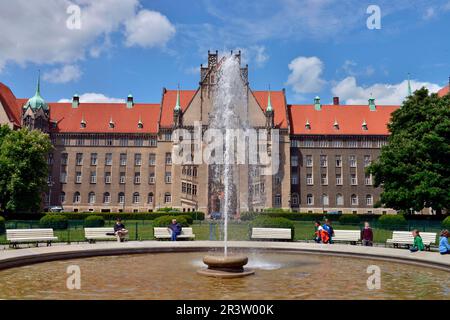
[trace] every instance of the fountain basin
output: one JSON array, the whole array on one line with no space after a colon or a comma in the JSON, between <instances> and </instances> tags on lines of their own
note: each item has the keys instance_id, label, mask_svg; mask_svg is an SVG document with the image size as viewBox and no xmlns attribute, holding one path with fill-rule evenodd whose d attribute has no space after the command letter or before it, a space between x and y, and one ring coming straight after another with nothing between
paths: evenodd
<instances>
[{"instance_id":1,"label":"fountain basin","mask_svg":"<svg viewBox=\"0 0 450 320\"><path fill-rule=\"evenodd\" d=\"M215 255L208 255L203 258L203 262L209 267L207 268L198 270L197 272L202 275L211 277L226 278L235 278L248 276L254 274L254 270L248 269L243 268L248 262L248 257L244 255L217 256Z\"/></svg>"}]
</instances>

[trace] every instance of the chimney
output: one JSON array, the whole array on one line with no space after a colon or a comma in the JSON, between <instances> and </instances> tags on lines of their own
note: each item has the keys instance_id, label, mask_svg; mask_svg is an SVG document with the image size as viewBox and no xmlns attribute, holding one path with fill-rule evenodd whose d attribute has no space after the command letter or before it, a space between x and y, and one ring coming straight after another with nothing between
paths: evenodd
<instances>
[{"instance_id":1,"label":"chimney","mask_svg":"<svg viewBox=\"0 0 450 320\"><path fill-rule=\"evenodd\" d=\"M79 103L79 98L78 94L76 94L73 96L72 103L72 108L78 108L80 101Z\"/></svg>"},{"instance_id":2,"label":"chimney","mask_svg":"<svg viewBox=\"0 0 450 320\"><path fill-rule=\"evenodd\" d=\"M129 109L133 108L134 104L134 100L132 95L130 93L127 98L127 108Z\"/></svg>"},{"instance_id":3,"label":"chimney","mask_svg":"<svg viewBox=\"0 0 450 320\"><path fill-rule=\"evenodd\" d=\"M335 96L337 97L333 97L333 105L340 105L339 97Z\"/></svg>"}]
</instances>

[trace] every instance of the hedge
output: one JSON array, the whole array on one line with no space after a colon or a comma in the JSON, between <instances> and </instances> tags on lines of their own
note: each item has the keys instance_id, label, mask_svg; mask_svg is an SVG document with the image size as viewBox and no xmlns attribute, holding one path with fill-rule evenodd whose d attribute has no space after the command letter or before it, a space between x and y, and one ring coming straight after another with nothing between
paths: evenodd
<instances>
[{"instance_id":1,"label":"hedge","mask_svg":"<svg viewBox=\"0 0 450 320\"><path fill-rule=\"evenodd\" d=\"M277 218L270 217L264 216L260 216L256 218L250 223L250 235L251 233L251 228L284 228L291 229L291 239L294 239L295 233L295 227L292 221L288 219L279 217Z\"/></svg>"},{"instance_id":2,"label":"hedge","mask_svg":"<svg viewBox=\"0 0 450 320\"><path fill-rule=\"evenodd\" d=\"M337 221L341 215L339 214L322 214L324 213L316 214L307 213L289 212L290 211L283 212L272 211L268 212L245 212L241 213L241 221L250 221L258 217L264 216L274 218L285 218L289 220L298 221L311 221L322 220L326 218L332 221Z\"/></svg>"},{"instance_id":3,"label":"hedge","mask_svg":"<svg viewBox=\"0 0 450 320\"><path fill-rule=\"evenodd\" d=\"M189 227L189 224L186 218L188 216L162 216L155 219L154 219L153 223L153 227L166 227L170 225L172 221L172 219L176 219L178 223L179 223L183 226L181 227Z\"/></svg>"},{"instance_id":4,"label":"hedge","mask_svg":"<svg viewBox=\"0 0 450 320\"><path fill-rule=\"evenodd\" d=\"M104 217L93 215L90 216L86 217L84 221L84 227L104 227L105 223Z\"/></svg>"},{"instance_id":5,"label":"hedge","mask_svg":"<svg viewBox=\"0 0 450 320\"><path fill-rule=\"evenodd\" d=\"M339 223L344 225L347 224L359 224L360 222L360 217L356 214L344 214L339 217Z\"/></svg>"},{"instance_id":6,"label":"hedge","mask_svg":"<svg viewBox=\"0 0 450 320\"><path fill-rule=\"evenodd\" d=\"M157 212L145 213L128 213L96 212L70 212L54 213L50 213L50 215L62 215L66 216L70 220L83 220L92 215L102 217L106 220L115 220L119 217L123 220L153 220L159 217L168 215L175 216L189 216L193 220L204 220L206 215L202 212L161 212Z\"/></svg>"},{"instance_id":7,"label":"hedge","mask_svg":"<svg viewBox=\"0 0 450 320\"><path fill-rule=\"evenodd\" d=\"M450 228L450 216L446 217L442 222L442 228L445 229L449 230Z\"/></svg>"},{"instance_id":8,"label":"hedge","mask_svg":"<svg viewBox=\"0 0 450 320\"><path fill-rule=\"evenodd\" d=\"M378 219L378 223L381 228L385 229L390 230L402 228L406 228L408 224L408 223L404 216L402 215L396 214L398 215L383 215Z\"/></svg>"},{"instance_id":9,"label":"hedge","mask_svg":"<svg viewBox=\"0 0 450 320\"><path fill-rule=\"evenodd\" d=\"M0 234L4 234L5 232L5 220L4 218L0 216Z\"/></svg>"},{"instance_id":10,"label":"hedge","mask_svg":"<svg viewBox=\"0 0 450 320\"><path fill-rule=\"evenodd\" d=\"M67 229L68 225L68 220L66 216L58 214L48 214L40 219L39 223L42 228L50 228L54 229L59 230Z\"/></svg>"}]
</instances>

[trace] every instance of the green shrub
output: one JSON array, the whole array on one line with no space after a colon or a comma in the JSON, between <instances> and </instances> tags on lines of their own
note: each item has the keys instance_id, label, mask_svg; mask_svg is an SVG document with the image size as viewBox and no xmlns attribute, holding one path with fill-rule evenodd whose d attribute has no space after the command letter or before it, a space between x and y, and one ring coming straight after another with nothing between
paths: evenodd
<instances>
[{"instance_id":1,"label":"green shrub","mask_svg":"<svg viewBox=\"0 0 450 320\"><path fill-rule=\"evenodd\" d=\"M257 216L250 224L250 228L286 228L291 229L291 239L294 239L295 233L295 228L294 224L291 220L284 218L276 218L264 216Z\"/></svg>"},{"instance_id":2,"label":"green shrub","mask_svg":"<svg viewBox=\"0 0 450 320\"><path fill-rule=\"evenodd\" d=\"M4 234L5 232L5 220L1 215L0 217L0 234Z\"/></svg>"},{"instance_id":3,"label":"green shrub","mask_svg":"<svg viewBox=\"0 0 450 320\"><path fill-rule=\"evenodd\" d=\"M181 224L183 228L184 227L188 227L190 225L189 224L185 217L181 216L169 216L165 215L167 216L162 216L157 218L153 220L153 227L165 227L169 226L173 218L177 219L177 222Z\"/></svg>"},{"instance_id":4,"label":"green shrub","mask_svg":"<svg viewBox=\"0 0 450 320\"><path fill-rule=\"evenodd\" d=\"M450 216L446 217L442 222L442 224L441 224L443 229L445 229L450 230Z\"/></svg>"},{"instance_id":5,"label":"green shrub","mask_svg":"<svg viewBox=\"0 0 450 320\"><path fill-rule=\"evenodd\" d=\"M181 210L170 207L164 207L166 208L161 208L157 210L160 212L178 212Z\"/></svg>"},{"instance_id":6,"label":"green shrub","mask_svg":"<svg viewBox=\"0 0 450 320\"><path fill-rule=\"evenodd\" d=\"M339 221L340 223L345 225L346 224L359 224L360 222L360 217L356 214L344 214L339 217Z\"/></svg>"},{"instance_id":7,"label":"green shrub","mask_svg":"<svg viewBox=\"0 0 450 320\"><path fill-rule=\"evenodd\" d=\"M41 218L39 222L39 225L43 228L50 228L54 229L59 230L67 229L68 225L68 220L66 216L58 214L47 214L47 215Z\"/></svg>"},{"instance_id":8,"label":"green shrub","mask_svg":"<svg viewBox=\"0 0 450 320\"><path fill-rule=\"evenodd\" d=\"M193 220L192 216L188 215L180 215L178 216L179 215L175 216L177 220L181 218L184 218L189 225L192 225L193 224Z\"/></svg>"},{"instance_id":9,"label":"green shrub","mask_svg":"<svg viewBox=\"0 0 450 320\"><path fill-rule=\"evenodd\" d=\"M240 216L240 219L243 221L250 221L256 218L260 213L252 211L248 211L250 212L242 212Z\"/></svg>"},{"instance_id":10,"label":"green shrub","mask_svg":"<svg viewBox=\"0 0 450 320\"><path fill-rule=\"evenodd\" d=\"M93 215L86 217L86 219L84 221L84 227L104 227L105 223L105 221L103 217L94 215Z\"/></svg>"},{"instance_id":11,"label":"green shrub","mask_svg":"<svg viewBox=\"0 0 450 320\"><path fill-rule=\"evenodd\" d=\"M395 214L397 215L383 215L378 219L378 223L381 228L389 230L398 229L402 229L407 227L407 222L403 215Z\"/></svg>"}]
</instances>

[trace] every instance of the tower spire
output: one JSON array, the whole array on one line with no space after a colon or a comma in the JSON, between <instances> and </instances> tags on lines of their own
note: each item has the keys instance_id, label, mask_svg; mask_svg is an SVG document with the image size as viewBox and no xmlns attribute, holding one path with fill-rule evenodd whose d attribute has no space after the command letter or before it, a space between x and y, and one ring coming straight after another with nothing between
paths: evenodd
<instances>
[{"instance_id":1,"label":"tower spire","mask_svg":"<svg viewBox=\"0 0 450 320\"><path fill-rule=\"evenodd\" d=\"M408 96L411 96L412 94L411 84L410 81L410 73L408 73Z\"/></svg>"},{"instance_id":2,"label":"tower spire","mask_svg":"<svg viewBox=\"0 0 450 320\"><path fill-rule=\"evenodd\" d=\"M39 95L40 97L40 70L38 70L38 77L37 82L36 93L37 97Z\"/></svg>"},{"instance_id":3,"label":"tower spire","mask_svg":"<svg viewBox=\"0 0 450 320\"><path fill-rule=\"evenodd\" d=\"M180 101L180 87L178 83L177 93L176 104L174 108L174 111L179 111L181 110Z\"/></svg>"},{"instance_id":4,"label":"tower spire","mask_svg":"<svg viewBox=\"0 0 450 320\"><path fill-rule=\"evenodd\" d=\"M272 104L271 101L271 89L269 84L268 96L268 100L267 107L266 111L268 112L272 112L273 110Z\"/></svg>"}]
</instances>

